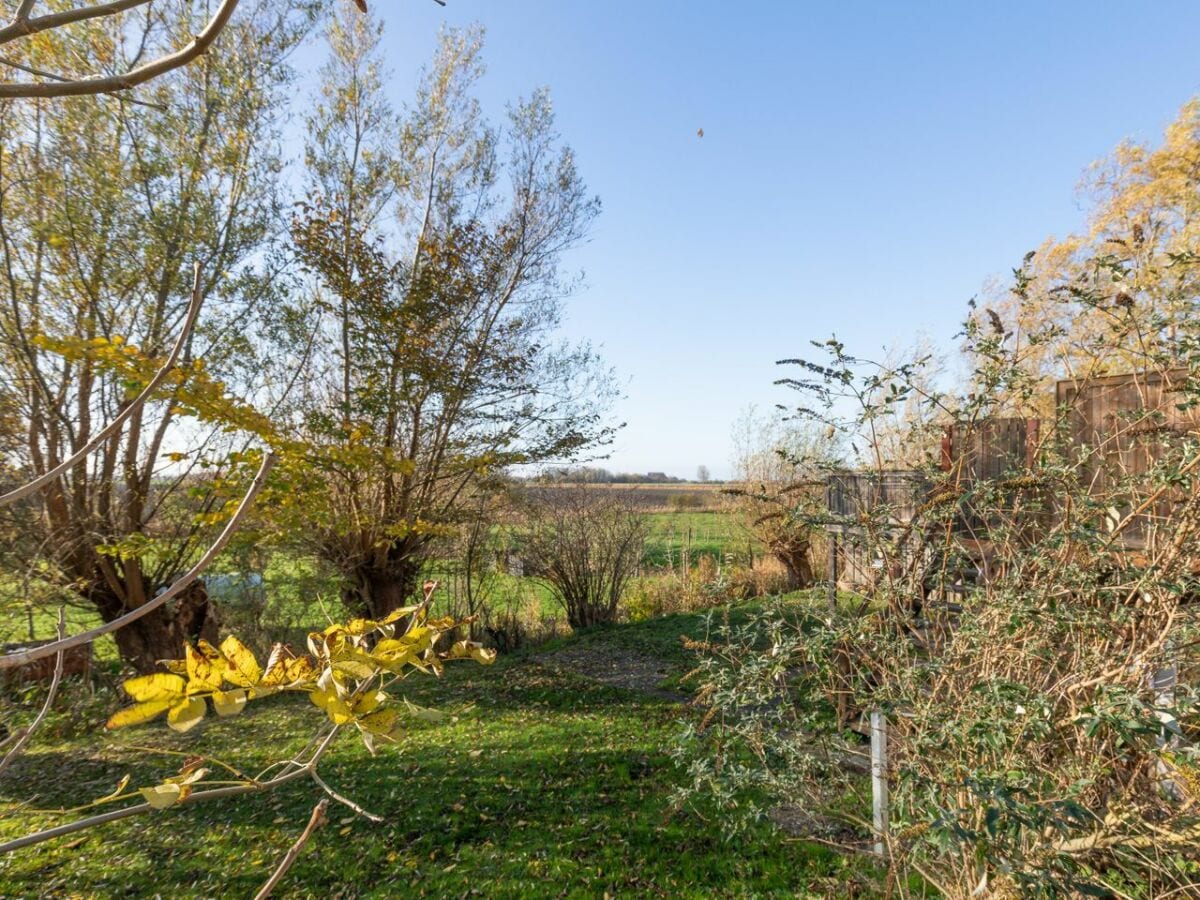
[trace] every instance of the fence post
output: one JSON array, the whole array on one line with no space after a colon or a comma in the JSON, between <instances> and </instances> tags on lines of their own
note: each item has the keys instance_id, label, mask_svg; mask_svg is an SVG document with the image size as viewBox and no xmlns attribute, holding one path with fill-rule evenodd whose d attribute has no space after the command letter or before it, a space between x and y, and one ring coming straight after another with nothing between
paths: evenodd
<instances>
[{"instance_id":1,"label":"fence post","mask_svg":"<svg viewBox=\"0 0 1200 900\"><path fill-rule=\"evenodd\" d=\"M886 840L888 829L887 721L884 712L877 710L870 713L871 763L873 818L874 834L875 838L874 851L878 857L885 858L887 849Z\"/></svg>"},{"instance_id":2,"label":"fence post","mask_svg":"<svg viewBox=\"0 0 1200 900\"><path fill-rule=\"evenodd\" d=\"M837 606L838 560L838 537L836 532L828 531L829 542L828 579L827 596L829 607L830 617L836 616Z\"/></svg>"},{"instance_id":3,"label":"fence post","mask_svg":"<svg viewBox=\"0 0 1200 900\"><path fill-rule=\"evenodd\" d=\"M1174 660L1153 672L1150 678L1151 687L1154 694L1154 705L1159 711L1157 715L1163 727L1157 742L1159 748L1166 749L1178 744L1180 732L1179 724L1172 713L1176 703L1176 690L1178 679L1178 666ZM1155 765L1160 778L1159 788L1165 796L1175 801L1184 800L1183 792L1172 776L1170 767L1160 758ZM1173 646L1169 641L1166 647L1168 654L1172 654Z\"/></svg>"}]
</instances>

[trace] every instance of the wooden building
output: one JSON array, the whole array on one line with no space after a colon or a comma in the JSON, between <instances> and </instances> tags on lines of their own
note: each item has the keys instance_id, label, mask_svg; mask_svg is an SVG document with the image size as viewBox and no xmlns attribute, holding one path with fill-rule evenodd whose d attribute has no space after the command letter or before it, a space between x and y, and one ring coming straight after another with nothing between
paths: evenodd
<instances>
[{"instance_id":1,"label":"wooden building","mask_svg":"<svg viewBox=\"0 0 1200 900\"><path fill-rule=\"evenodd\" d=\"M1037 468L1050 452L1074 458L1081 479L1095 495L1120 501L1100 513L1109 527L1140 506L1139 486L1173 441L1200 428L1200 406L1192 406L1182 392L1187 374L1154 372L1061 381L1056 386L1057 419L1049 421L1032 418L995 418L946 426L942 440L939 471L838 472L827 478L826 495L830 541L829 582L852 588L869 587L878 577L884 561L869 549L909 533L920 509L940 492L950 492L960 499L947 526L969 556L986 556L988 538L999 529L1037 528L1043 517L1056 515L1054 497L1035 497L1027 490L1014 488L1005 493L1004 482ZM1155 541L1158 523L1167 520L1181 495L1163 495L1122 532L1121 547L1141 550ZM983 481L995 487L978 509L972 505L970 488ZM908 563L903 546L893 562Z\"/></svg>"}]
</instances>

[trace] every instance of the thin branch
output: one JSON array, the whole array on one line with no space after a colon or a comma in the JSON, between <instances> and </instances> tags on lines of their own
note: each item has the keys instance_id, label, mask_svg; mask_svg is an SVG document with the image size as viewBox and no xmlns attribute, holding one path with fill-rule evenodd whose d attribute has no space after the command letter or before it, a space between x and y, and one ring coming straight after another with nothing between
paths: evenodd
<instances>
[{"instance_id":1,"label":"thin branch","mask_svg":"<svg viewBox=\"0 0 1200 900\"><path fill-rule=\"evenodd\" d=\"M204 801L270 790L314 772L319 761L330 747L334 738L340 732L340 726L335 726L319 745L308 763L297 769L280 774L265 782L254 782L193 792L178 806L189 805ZM0 856L27 847L93 827L148 812L153 809L148 802L86 818L31 834L0 845Z\"/></svg>"},{"instance_id":2,"label":"thin branch","mask_svg":"<svg viewBox=\"0 0 1200 900\"><path fill-rule=\"evenodd\" d=\"M228 24L240 0L223 0L204 29L185 47L118 75L96 75L78 78L42 73L42 77L53 79L48 82L0 82L0 99L33 98L52 98L103 94L127 90L188 64L206 52ZM79 22L114 15L144 5L152 0L122 0L50 14L36 18L28 17L35 0L23 0L13 20L0 30L0 45L37 33ZM357 5L365 11L365 0L357 0ZM446 0L433 0L444 8Z\"/></svg>"},{"instance_id":3,"label":"thin branch","mask_svg":"<svg viewBox=\"0 0 1200 900\"><path fill-rule=\"evenodd\" d=\"M17 12L10 24L0 29L0 46L17 39L82 21L110 16L148 3L152 0L121 0L49 14L35 18L28 18L33 4L33 0L27 0Z\"/></svg>"},{"instance_id":4,"label":"thin branch","mask_svg":"<svg viewBox=\"0 0 1200 900\"><path fill-rule=\"evenodd\" d=\"M66 82L72 80L64 76L54 73L5 57L0 56L0 65L6 66L20 70L32 75L57 81ZM168 109L165 105L120 95L111 95L116 99L136 105L164 112Z\"/></svg>"},{"instance_id":5,"label":"thin branch","mask_svg":"<svg viewBox=\"0 0 1200 900\"><path fill-rule=\"evenodd\" d=\"M16 742L0 762L0 775L4 772L20 753L49 713L57 694L64 670L65 650L59 650L56 655L56 662L52 680L44 704L35 719L26 727L20 730ZM60 607L57 628L57 635L60 642L66 635L65 607Z\"/></svg>"},{"instance_id":6,"label":"thin branch","mask_svg":"<svg viewBox=\"0 0 1200 900\"><path fill-rule=\"evenodd\" d=\"M340 794L328 785L313 768L310 772L312 779L333 799L346 806L358 814L374 822L379 823L385 821L383 817L369 812L364 809L353 801Z\"/></svg>"},{"instance_id":7,"label":"thin branch","mask_svg":"<svg viewBox=\"0 0 1200 900\"><path fill-rule=\"evenodd\" d=\"M226 26L240 0L223 0L204 29L187 45L176 52L164 55L150 62L119 75L88 77L48 83L0 83L0 99L29 98L50 98L91 95L127 90L188 64L206 52ZM133 0L122 0L127 4L134 5Z\"/></svg>"},{"instance_id":8,"label":"thin branch","mask_svg":"<svg viewBox=\"0 0 1200 900\"><path fill-rule=\"evenodd\" d=\"M255 900L265 900L288 872L315 831L326 822L326 813L330 800L326 798L321 800L315 807L306 827L284 857L279 866L255 896Z\"/></svg>"},{"instance_id":9,"label":"thin branch","mask_svg":"<svg viewBox=\"0 0 1200 900\"><path fill-rule=\"evenodd\" d=\"M11 504L32 495L71 469L119 431L126 421L144 405L168 377L186 346L203 303L200 287L200 268L198 263L195 268L194 283L192 298L182 330L168 358L142 392L100 432L82 448L68 459L33 481L0 497L0 506Z\"/></svg>"},{"instance_id":10,"label":"thin branch","mask_svg":"<svg viewBox=\"0 0 1200 900\"><path fill-rule=\"evenodd\" d=\"M267 453L249 489L242 499L235 513L216 540L193 567L176 581L169 589L145 604L103 625L83 633L36 648L0 656L0 670L8 669L76 647L84 645L142 618L182 594L198 577L221 551L235 533L240 522L265 484L266 478L276 460L275 454Z\"/></svg>"}]
</instances>

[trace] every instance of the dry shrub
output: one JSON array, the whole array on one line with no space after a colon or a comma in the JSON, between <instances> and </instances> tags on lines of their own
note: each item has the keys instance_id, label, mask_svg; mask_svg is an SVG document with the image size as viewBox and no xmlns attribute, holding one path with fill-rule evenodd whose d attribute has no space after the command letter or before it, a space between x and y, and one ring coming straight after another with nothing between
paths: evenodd
<instances>
[{"instance_id":1,"label":"dry shrub","mask_svg":"<svg viewBox=\"0 0 1200 900\"><path fill-rule=\"evenodd\" d=\"M927 491L906 524L883 506L863 509L854 522L869 553L883 561L879 577L856 609L797 621L783 606L743 624L719 626L703 646L700 697L709 708L702 722L689 726L676 752L689 777L678 801L750 810L764 794L814 811L842 796L836 812L869 843L870 805L841 761L860 739L849 731L860 713L881 709L890 721L890 883L902 894L915 879L949 897L1054 896L1195 896L1200 890L1200 706L1200 433L1194 424L1168 429L1161 422L1200 401L1200 363L1166 409L1147 409L1105 424L1121 433L1089 444L1048 422L1034 461L1018 460L996 475L927 469ZM956 410L968 429L997 412L996 396L1021 390L1020 373L1002 336L969 331L981 360L972 393ZM879 403L903 402L912 372L874 374L855 425L879 422ZM859 385L855 360L831 343L832 363L810 369L824 386ZM966 533L963 522L984 523L985 532Z\"/></svg>"},{"instance_id":2,"label":"dry shrub","mask_svg":"<svg viewBox=\"0 0 1200 900\"><path fill-rule=\"evenodd\" d=\"M775 557L761 557L755 559L751 566L740 565L732 568L728 575L730 599L750 599L784 594L790 590L791 579L785 566Z\"/></svg>"},{"instance_id":3,"label":"dry shrub","mask_svg":"<svg viewBox=\"0 0 1200 900\"><path fill-rule=\"evenodd\" d=\"M524 535L524 544L535 576L547 586L555 600L562 608L572 628L583 628L615 621L621 600L641 563L647 531L644 515L626 498L619 494L580 487L549 489L530 494L527 509L528 525Z\"/></svg>"},{"instance_id":4,"label":"dry shrub","mask_svg":"<svg viewBox=\"0 0 1200 900\"><path fill-rule=\"evenodd\" d=\"M646 576L635 580L627 592L622 607L627 618L637 621L673 614L700 611L731 602L781 594L788 590L789 578L785 567L773 558L757 558L752 566L739 565L723 568L710 556L704 555L684 574L670 572Z\"/></svg>"}]
</instances>

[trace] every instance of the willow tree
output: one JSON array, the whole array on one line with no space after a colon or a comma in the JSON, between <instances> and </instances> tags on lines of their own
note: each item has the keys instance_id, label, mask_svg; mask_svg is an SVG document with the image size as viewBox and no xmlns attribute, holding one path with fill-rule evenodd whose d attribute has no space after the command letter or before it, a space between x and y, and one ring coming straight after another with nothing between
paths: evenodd
<instances>
[{"instance_id":1,"label":"willow tree","mask_svg":"<svg viewBox=\"0 0 1200 900\"><path fill-rule=\"evenodd\" d=\"M589 348L557 345L553 336L571 283L560 275L563 254L583 240L600 206L586 191L569 149L562 145L545 91L512 106L503 132L489 127L472 92L483 72L480 31L446 31L410 107L400 116L384 102L377 56L378 27L370 22L341 20L333 26L321 97L308 127L311 200L293 226L296 253L311 277L312 292L298 322L293 353L304 360L303 392L292 410L297 428L312 448L294 526L345 577L347 603L356 609L382 616L410 596L435 538L450 531L479 481L509 465L567 458L609 435L600 418L611 389Z\"/></svg>"},{"instance_id":2,"label":"willow tree","mask_svg":"<svg viewBox=\"0 0 1200 900\"><path fill-rule=\"evenodd\" d=\"M262 271L268 246L282 219L276 180L280 164L275 114L290 76L284 60L311 21L300 2L268 0L224 29L217 51L148 85L133 100L113 97L0 102L0 389L20 439L11 442L10 466L22 476L46 473L81 447L123 408L138 386L110 363L115 347L134 344L145 358L162 357L171 346L193 295L193 268L203 271L204 316L183 354L182 369L202 358L211 376L230 384L248 384L256 370L252 336L275 294L274 281ZM209 537L203 518L223 502L195 467L220 463L231 448L225 435L182 420L175 404L162 402L137 412L92 458L48 486L33 511L30 545L45 564L39 571L92 605L106 622L142 605L188 567ZM159 5L136 34L128 22L84 30L30 47L39 68L57 69L73 58L101 58L118 70L204 20L202 5L182 1ZM211 634L216 624L202 588L116 632L121 657L143 669L177 653L182 640Z\"/></svg>"}]
</instances>

